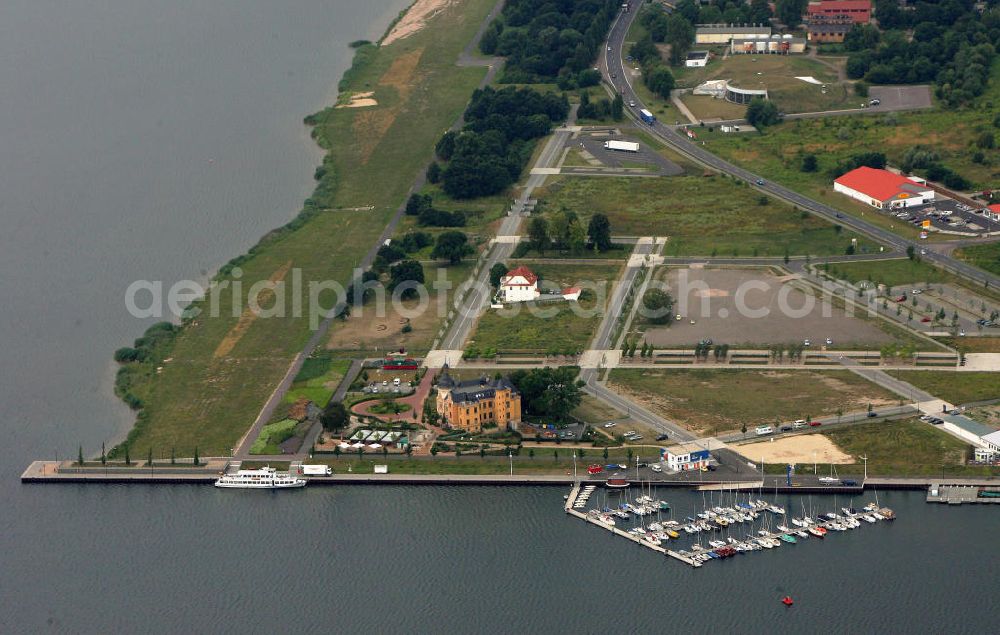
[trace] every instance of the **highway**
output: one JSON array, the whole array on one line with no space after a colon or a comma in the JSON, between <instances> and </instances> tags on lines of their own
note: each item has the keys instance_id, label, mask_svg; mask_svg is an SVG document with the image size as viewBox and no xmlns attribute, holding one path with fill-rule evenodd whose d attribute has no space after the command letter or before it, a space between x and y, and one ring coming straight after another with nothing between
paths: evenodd
<instances>
[{"instance_id":1,"label":"highway","mask_svg":"<svg viewBox=\"0 0 1000 635\"><path fill-rule=\"evenodd\" d=\"M639 13L639 3L633 0L629 11L620 13L611 27L607 45L601 59L606 81L613 90L621 94L626 103L635 102L635 109L626 108L630 116L642 127L648 130L677 152L714 170L742 179L757 189L819 216L865 235L898 251L904 251L910 246L919 251L924 245L907 239L890 231L816 201L778 184L768 181L763 177L725 161L692 142L669 126L657 121L650 125L642 124L636 113L646 106L636 94L629 80L623 60L623 47L628 30ZM1000 287L1000 277L984 271L944 254L928 250L921 258L950 272L974 282L992 287Z\"/></svg>"}]
</instances>

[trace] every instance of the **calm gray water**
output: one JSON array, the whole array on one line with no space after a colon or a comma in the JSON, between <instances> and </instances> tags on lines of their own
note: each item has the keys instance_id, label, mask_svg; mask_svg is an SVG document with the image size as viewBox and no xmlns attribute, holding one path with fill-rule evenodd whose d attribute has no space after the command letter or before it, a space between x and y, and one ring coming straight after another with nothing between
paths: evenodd
<instances>
[{"instance_id":1,"label":"calm gray water","mask_svg":"<svg viewBox=\"0 0 1000 635\"><path fill-rule=\"evenodd\" d=\"M690 570L561 514L562 488L315 488L297 493L219 492L210 487L22 486L15 480L29 459L73 456L80 442L92 453L128 428L129 414L111 397L111 351L141 333L145 325L127 316L122 301L123 288L135 278L172 280L201 277L292 216L312 187L311 172L319 156L299 121L332 99L334 85L349 62L348 41L377 36L408 0L7 0L0 9L0 337L0 501L0 632L199 632L516 631L595 632L645 630L740 632L835 630L843 632L986 632L999 561L995 551L996 509L929 507L916 494L890 494L883 499L902 514L896 523ZM675 491L668 496L681 508L701 498ZM798 599L791 611L776 603L786 591Z\"/></svg>"}]
</instances>

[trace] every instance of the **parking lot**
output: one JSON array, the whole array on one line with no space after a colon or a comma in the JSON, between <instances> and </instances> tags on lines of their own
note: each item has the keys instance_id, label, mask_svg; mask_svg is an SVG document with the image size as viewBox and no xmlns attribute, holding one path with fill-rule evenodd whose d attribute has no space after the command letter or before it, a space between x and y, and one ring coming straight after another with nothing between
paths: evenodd
<instances>
[{"instance_id":1,"label":"parking lot","mask_svg":"<svg viewBox=\"0 0 1000 635\"><path fill-rule=\"evenodd\" d=\"M987 210L973 208L963 203L949 199L942 198L928 204L897 210L885 210L888 214L900 220L920 227L925 220L929 220L932 228L939 230L970 236L976 236L988 233L1000 232L1000 221L996 220L996 216Z\"/></svg>"},{"instance_id":2,"label":"parking lot","mask_svg":"<svg viewBox=\"0 0 1000 635\"><path fill-rule=\"evenodd\" d=\"M872 86L869 90L870 98L877 99L881 102L876 109L885 111L930 108L932 104L930 87L925 85L918 85L914 86Z\"/></svg>"},{"instance_id":3,"label":"parking lot","mask_svg":"<svg viewBox=\"0 0 1000 635\"><path fill-rule=\"evenodd\" d=\"M680 166L657 153L641 142L638 152L626 152L605 149L604 144L608 140L625 141L637 141L612 130L601 130L582 134L575 138L571 138L567 143L567 147L575 147L593 157L595 163L588 167L562 167L562 173L606 173L612 170L622 170L636 167L637 163L645 167L644 172L648 175L673 176L683 174L684 170Z\"/></svg>"}]
</instances>

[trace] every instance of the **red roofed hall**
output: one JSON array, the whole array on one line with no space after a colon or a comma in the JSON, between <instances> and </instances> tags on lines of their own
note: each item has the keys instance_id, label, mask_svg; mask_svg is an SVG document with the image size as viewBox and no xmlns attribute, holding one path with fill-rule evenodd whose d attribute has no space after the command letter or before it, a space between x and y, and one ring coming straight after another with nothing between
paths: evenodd
<instances>
[{"instance_id":1,"label":"red roofed hall","mask_svg":"<svg viewBox=\"0 0 1000 635\"><path fill-rule=\"evenodd\" d=\"M921 180L916 177L909 178L885 170L862 166L845 174L834 181L834 190L879 209L913 207L934 201L934 192Z\"/></svg>"},{"instance_id":2,"label":"red roofed hall","mask_svg":"<svg viewBox=\"0 0 1000 635\"><path fill-rule=\"evenodd\" d=\"M844 15L849 16L854 23L859 24L866 24L870 22L871 16L871 4L870 0L829 0L825 1L810 3L807 7L807 16L829 16Z\"/></svg>"}]
</instances>

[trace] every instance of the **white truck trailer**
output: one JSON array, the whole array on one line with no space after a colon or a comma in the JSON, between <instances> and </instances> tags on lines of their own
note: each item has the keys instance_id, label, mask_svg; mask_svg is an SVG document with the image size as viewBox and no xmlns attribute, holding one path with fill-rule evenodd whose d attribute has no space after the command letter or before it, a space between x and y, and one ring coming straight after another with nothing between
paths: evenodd
<instances>
[{"instance_id":1,"label":"white truck trailer","mask_svg":"<svg viewBox=\"0 0 1000 635\"><path fill-rule=\"evenodd\" d=\"M604 141L604 149L610 150L637 153L639 150L639 143L613 140Z\"/></svg>"}]
</instances>

